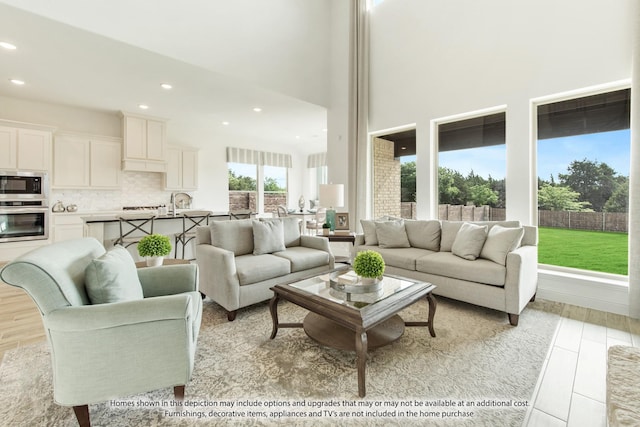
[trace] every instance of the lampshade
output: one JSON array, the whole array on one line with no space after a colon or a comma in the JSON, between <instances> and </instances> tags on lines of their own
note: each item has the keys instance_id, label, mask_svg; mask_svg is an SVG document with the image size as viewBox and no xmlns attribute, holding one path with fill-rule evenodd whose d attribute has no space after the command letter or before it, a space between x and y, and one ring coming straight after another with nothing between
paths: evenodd
<instances>
[{"instance_id":1,"label":"lampshade","mask_svg":"<svg viewBox=\"0 0 640 427\"><path fill-rule=\"evenodd\" d=\"M319 202L321 206L334 208L335 207L342 207L344 204L344 184L320 184L319 189Z\"/></svg>"}]
</instances>

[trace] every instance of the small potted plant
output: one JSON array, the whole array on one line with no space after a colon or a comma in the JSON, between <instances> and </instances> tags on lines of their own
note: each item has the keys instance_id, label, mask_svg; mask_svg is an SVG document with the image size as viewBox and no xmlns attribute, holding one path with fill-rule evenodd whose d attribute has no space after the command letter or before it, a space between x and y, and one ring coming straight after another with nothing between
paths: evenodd
<instances>
[{"instance_id":1,"label":"small potted plant","mask_svg":"<svg viewBox=\"0 0 640 427\"><path fill-rule=\"evenodd\" d=\"M325 222L322 226L323 234L323 236L329 236L330 234L330 224Z\"/></svg>"},{"instance_id":2,"label":"small potted plant","mask_svg":"<svg viewBox=\"0 0 640 427\"><path fill-rule=\"evenodd\" d=\"M378 282L385 271L385 265L383 257L377 252L370 250L360 251L355 257L353 264L353 269L356 274L361 277L362 284L369 284Z\"/></svg>"},{"instance_id":3,"label":"small potted plant","mask_svg":"<svg viewBox=\"0 0 640 427\"><path fill-rule=\"evenodd\" d=\"M141 257L146 257L147 262L147 266L157 266L162 265L163 258L171 253L172 247L169 237L159 234L151 234L142 238L137 245L138 252Z\"/></svg>"}]
</instances>

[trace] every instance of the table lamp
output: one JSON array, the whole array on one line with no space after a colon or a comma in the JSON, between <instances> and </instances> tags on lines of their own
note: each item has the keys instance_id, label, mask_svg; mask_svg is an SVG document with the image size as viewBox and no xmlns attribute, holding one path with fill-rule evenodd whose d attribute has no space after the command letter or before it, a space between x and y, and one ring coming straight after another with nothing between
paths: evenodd
<instances>
[{"instance_id":1,"label":"table lamp","mask_svg":"<svg viewBox=\"0 0 640 427\"><path fill-rule=\"evenodd\" d=\"M327 208L325 222L330 225L330 230L334 232L336 223L335 218L336 212L333 208L338 207L342 207L344 204L344 184L320 184L319 189L319 201L320 205Z\"/></svg>"}]
</instances>

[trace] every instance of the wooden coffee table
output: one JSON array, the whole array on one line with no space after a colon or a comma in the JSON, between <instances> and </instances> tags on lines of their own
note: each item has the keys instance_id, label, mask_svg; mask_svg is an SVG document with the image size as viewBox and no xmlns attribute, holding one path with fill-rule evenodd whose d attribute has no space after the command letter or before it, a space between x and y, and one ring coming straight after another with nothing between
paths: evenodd
<instances>
[{"instance_id":1,"label":"wooden coffee table","mask_svg":"<svg viewBox=\"0 0 640 427\"><path fill-rule=\"evenodd\" d=\"M402 336L405 326L427 326L431 336L436 337L433 322L436 309L436 301L431 292L437 287L431 284L397 276L384 275L382 289L375 293L365 294L345 293L331 287L329 273L286 284L279 284L272 288L274 295L270 302L270 308L273 324L271 339L275 338L279 328L303 328L309 337L324 345L345 350L355 351L357 356L358 392L360 397L366 396L366 359L368 349L380 347L389 344ZM302 323L282 323L278 321L277 307L280 299L289 301L310 311ZM405 322L397 313L423 298L427 299L429 306L428 321Z\"/></svg>"}]
</instances>

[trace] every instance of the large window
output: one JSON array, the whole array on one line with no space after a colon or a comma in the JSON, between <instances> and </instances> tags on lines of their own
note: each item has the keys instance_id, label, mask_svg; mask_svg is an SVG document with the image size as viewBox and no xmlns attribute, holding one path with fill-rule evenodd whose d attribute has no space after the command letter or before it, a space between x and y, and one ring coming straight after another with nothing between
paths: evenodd
<instances>
[{"instance_id":1,"label":"large window","mask_svg":"<svg viewBox=\"0 0 640 427\"><path fill-rule=\"evenodd\" d=\"M249 210L256 213L258 208L257 202L258 198L257 188L257 178L258 166L253 164L233 163L228 163L229 197L229 211L236 211Z\"/></svg>"},{"instance_id":2,"label":"large window","mask_svg":"<svg viewBox=\"0 0 640 427\"><path fill-rule=\"evenodd\" d=\"M505 112L498 113L438 124L438 188L439 218L454 220L500 220L506 217L505 204L506 200L505 187L506 164L505 123Z\"/></svg>"},{"instance_id":3,"label":"large window","mask_svg":"<svg viewBox=\"0 0 640 427\"><path fill-rule=\"evenodd\" d=\"M271 212L276 213L278 204L279 205L287 206L287 168L274 166L263 166L264 183L263 187L264 191L264 212Z\"/></svg>"},{"instance_id":4,"label":"large window","mask_svg":"<svg viewBox=\"0 0 640 427\"><path fill-rule=\"evenodd\" d=\"M539 247L539 263L623 275L628 274L628 215L630 152L630 89L616 91L547 103L537 107L538 130L537 153Z\"/></svg>"}]
</instances>

